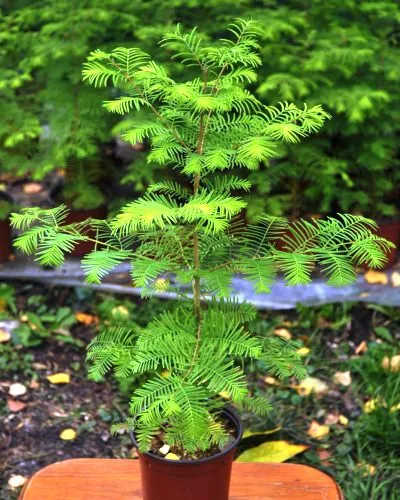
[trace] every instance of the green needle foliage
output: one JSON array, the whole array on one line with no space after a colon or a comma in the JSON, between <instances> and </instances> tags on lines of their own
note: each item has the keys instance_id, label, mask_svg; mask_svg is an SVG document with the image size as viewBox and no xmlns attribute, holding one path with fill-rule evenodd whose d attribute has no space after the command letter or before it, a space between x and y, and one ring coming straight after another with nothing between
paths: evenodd
<instances>
[{"instance_id":1,"label":"green needle foliage","mask_svg":"<svg viewBox=\"0 0 400 500\"><path fill-rule=\"evenodd\" d=\"M228 37L209 45L195 29L185 34L179 27L164 36L160 45L175 53L174 58L197 75L190 80L174 81L162 65L137 48L118 48L108 53L100 50L93 51L83 69L83 79L98 87L111 85L119 89L118 96L103 103L109 112L136 116L135 126L124 135L129 141L148 140L152 148L147 161L175 170L177 181L160 182L151 186L143 197L127 204L112 220L65 225L67 210L64 206L49 211L31 207L11 216L14 227L24 232L15 243L22 252L34 254L41 264L57 266L79 241L88 240L88 228L97 231L96 249L82 260L88 283L97 283L118 264L127 260L132 263L132 280L147 295L156 290L175 290L182 299L174 311L160 314L141 332L115 326L99 334L89 347L92 377L99 379L112 369L120 377L142 374L149 376L145 384L132 395L131 408L134 417L124 424L135 429L142 450L149 449L152 438L162 429L167 443L182 450L188 457L226 441L226 434L219 417L219 411L228 400L234 404L262 414L270 409L265 399L251 397L242 368L243 360L263 360L273 374L281 377L302 376L304 372L296 352L296 344L275 338L263 339L251 334L245 325L255 317L254 308L228 298L233 274L240 273L252 280L257 292L268 292L279 271L289 285L308 284L313 269L318 263L332 285L346 285L355 279L354 266L365 265L378 268L382 266L390 243L375 235L376 223L361 216L342 215L332 219L290 222L282 218L260 215L257 225L246 227L241 216L246 204L239 194L240 190L248 191L251 185L245 177L263 161L274 157L282 143L294 143L318 131L329 116L319 105L298 107L286 102L273 106L263 105L246 86L256 81L256 69L260 64L257 39L260 28L253 21L239 20L228 28ZM242 170L244 179L232 174L232 169Z\"/></svg>"}]
</instances>

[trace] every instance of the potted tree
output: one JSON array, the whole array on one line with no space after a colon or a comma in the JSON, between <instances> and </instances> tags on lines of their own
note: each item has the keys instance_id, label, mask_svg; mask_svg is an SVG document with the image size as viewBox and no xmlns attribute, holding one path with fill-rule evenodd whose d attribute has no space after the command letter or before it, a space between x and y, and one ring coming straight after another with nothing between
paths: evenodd
<instances>
[{"instance_id":1,"label":"potted tree","mask_svg":"<svg viewBox=\"0 0 400 500\"><path fill-rule=\"evenodd\" d=\"M81 261L89 283L97 283L118 264L126 260L132 261L132 280L147 296L157 289L175 290L180 298L174 310L155 317L143 331L137 332L122 327L113 327L100 333L89 346L90 372L95 379L114 369L119 378L139 374L148 378L133 394L131 402L132 417L119 426L131 430L139 450L145 500L194 499L223 500L228 498L229 478L234 451L241 436L241 425L230 404L263 414L271 408L267 400L249 394L242 368L243 359L263 359L273 374L281 377L300 376L304 373L293 343L276 337L261 339L251 334L245 326L256 314L250 305L229 298L231 275L240 273L252 280L257 291L267 292L279 270L289 285L308 283L314 266L319 263L332 286L348 284L355 279L354 265L364 264L380 268L385 262L384 252L391 244L374 234L376 223L361 216L341 215L335 218L289 222L282 218L260 214L258 224L246 227L240 215L246 204L237 192L251 188L246 176L260 161L273 157L280 142L301 138L319 130L328 116L320 106L299 108L289 103L269 107L262 105L245 86L256 79L255 68L261 64L257 51L258 27L253 21L239 20L229 27L229 37L207 46L195 29L183 34L179 26L163 38L162 44L187 66L198 69L198 76L189 81L175 82L163 68L138 48L118 48L109 53L98 50L92 53L83 71L84 79L96 86L116 85L124 94L103 104L110 112L122 113L137 112L135 127L124 136L133 143L149 138L151 146L148 160L177 170L179 180L161 182L151 185L144 196L128 204L111 220L66 224L68 209L62 206L49 210L30 207L12 215L12 224L23 232L16 242L17 248L36 257L41 264L59 265L78 242L94 240L97 247ZM229 170L242 168L243 178L235 177ZM284 238L282 249L274 246L278 238ZM96 231L95 239L88 236L87 227Z\"/></svg>"}]
</instances>

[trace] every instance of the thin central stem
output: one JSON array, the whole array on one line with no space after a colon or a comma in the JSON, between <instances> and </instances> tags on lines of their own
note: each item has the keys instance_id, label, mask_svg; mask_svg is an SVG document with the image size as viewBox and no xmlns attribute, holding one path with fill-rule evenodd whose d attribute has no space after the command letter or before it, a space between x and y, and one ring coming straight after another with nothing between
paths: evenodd
<instances>
[{"instance_id":1,"label":"thin central stem","mask_svg":"<svg viewBox=\"0 0 400 500\"><path fill-rule=\"evenodd\" d=\"M195 272L194 276L193 291L194 312L197 324L196 343L192 363L193 364L198 355L200 344L202 326L201 303L201 291L199 271L200 271L200 257L199 240L197 231L195 229L193 239L194 261L194 268ZM199 155L203 154L205 134L204 119L204 115L202 112L200 116L199 133L196 153ZM200 185L200 173L198 173L194 176L193 187L193 193L195 197L198 192ZM203 73L203 94L207 92L207 85L208 71L206 68Z\"/></svg>"}]
</instances>

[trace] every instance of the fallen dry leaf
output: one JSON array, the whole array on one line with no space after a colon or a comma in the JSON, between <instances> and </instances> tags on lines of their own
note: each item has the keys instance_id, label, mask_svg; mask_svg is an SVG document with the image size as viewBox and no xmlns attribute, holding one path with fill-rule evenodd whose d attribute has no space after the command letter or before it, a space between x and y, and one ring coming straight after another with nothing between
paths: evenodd
<instances>
[{"instance_id":1,"label":"fallen dry leaf","mask_svg":"<svg viewBox=\"0 0 400 500\"><path fill-rule=\"evenodd\" d=\"M7 399L7 406L10 411L14 413L21 411L26 408L27 404L21 401L19 401L12 399L8 398L10 399Z\"/></svg>"},{"instance_id":2,"label":"fallen dry leaf","mask_svg":"<svg viewBox=\"0 0 400 500\"><path fill-rule=\"evenodd\" d=\"M8 486L13 489L14 489L18 488L22 486L27 482L27 478L21 475L13 475L9 478L8 482Z\"/></svg>"},{"instance_id":3,"label":"fallen dry leaf","mask_svg":"<svg viewBox=\"0 0 400 500\"><path fill-rule=\"evenodd\" d=\"M382 368L391 372L395 373L400 372L400 355L395 355L390 358L387 356L384 357L382 361Z\"/></svg>"},{"instance_id":4,"label":"fallen dry leaf","mask_svg":"<svg viewBox=\"0 0 400 500\"><path fill-rule=\"evenodd\" d=\"M75 313L75 317L77 321L86 325L97 324L98 324L99 320L97 316L81 312Z\"/></svg>"},{"instance_id":5,"label":"fallen dry leaf","mask_svg":"<svg viewBox=\"0 0 400 500\"><path fill-rule=\"evenodd\" d=\"M330 413L326 415L324 423L326 424L324 425L334 425L338 423L339 421L339 416L338 414Z\"/></svg>"},{"instance_id":6,"label":"fallen dry leaf","mask_svg":"<svg viewBox=\"0 0 400 500\"><path fill-rule=\"evenodd\" d=\"M341 372L339 371L334 373L333 381L335 384L339 384L345 386L349 386L352 382L350 371Z\"/></svg>"},{"instance_id":7,"label":"fallen dry leaf","mask_svg":"<svg viewBox=\"0 0 400 500\"><path fill-rule=\"evenodd\" d=\"M363 406L363 409L365 413L370 413L376 410L378 406L378 400L376 399L373 399L366 401Z\"/></svg>"},{"instance_id":8,"label":"fallen dry leaf","mask_svg":"<svg viewBox=\"0 0 400 500\"><path fill-rule=\"evenodd\" d=\"M40 383L36 380L34 379L33 378L29 384L29 388L33 389L37 389L40 388Z\"/></svg>"},{"instance_id":9,"label":"fallen dry leaf","mask_svg":"<svg viewBox=\"0 0 400 500\"><path fill-rule=\"evenodd\" d=\"M77 434L75 430L71 428L68 428L64 430L59 434L60 439L68 441L71 440L75 440L77 436Z\"/></svg>"},{"instance_id":10,"label":"fallen dry leaf","mask_svg":"<svg viewBox=\"0 0 400 500\"><path fill-rule=\"evenodd\" d=\"M347 426L349 423L349 419L344 415L340 414L339 417L339 423L344 426Z\"/></svg>"},{"instance_id":11,"label":"fallen dry leaf","mask_svg":"<svg viewBox=\"0 0 400 500\"><path fill-rule=\"evenodd\" d=\"M23 185L23 192L27 194L36 194L40 193L43 189L43 186L39 183L34 182L30 182Z\"/></svg>"},{"instance_id":12,"label":"fallen dry leaf","mask_svg":"<svg viewBox=\"0 0 400 500\"><path fill-rule=\"evenodd\" d=\"M121 305L114 307L111 312L113 317L117 316L121 316L128 317L129 315L129 311L125 306Z\"/></svg>"},{"instance_id":13,"label":"fallen dry leaf","mask_svg":"<svg viewBox=\"0 0 400 500\"><path fill-rule=\"evenodd\" d=\"M284 328L277 328L274 330L274 334L278 336L287 340L290 340L292 337L292 335L288 329Z\"/></svg>"},{"instance_id":14,"label":"fallen dry leaf","mask_svg":"<svg viewBox=\"0 0 400 500\"><path fill-rule=\"evenodd\" d=\"M400 287L400 272L398 271L396 271L392 273L391 278L392 286L395 287Z\"/></svg>"},{"instance_id":15,"label":"fallen dry leaf","mask_svg":"<svg viewBox=\"0 0 400 500\"><path fill-rule=\"evenodd\" d=\"M256 447L248 449L241 454L236 461L239 462L263 462L282 463L296 455L303 452L309 448L307 445L292 444L292 443L285 441L268 441Z\"/></svg>"},{"instance_id":16,"label":"fallen dry leaf","mask_svg":"<svg viewBox=\"0 0 400 500\"><path fill-rule=\"evenodd\" d=\"M279 380L274 377L270 376L267 376L263 378L264 383L268 384L269 385L276 386L280 386L281 384Z\"/></svg>"},{"instance_id":17,"label":"fallen dry leaf","mask_svg":"<svg viewBox=\"0 0 400 500\"><path fill-rule=\"evenodd\" d=\"M307 356L310 352L310 349L306 347L303 347L297 350L297 354L302 357L303 357Z\"/></svg>"},{"instance_id":18,"label":"fallen dry leaf","mask_svg":"<svg viewBox=\"0 0 400 500\"><path fill-rule=\"evenodd\" d=\"M282 428L281 426L277 426L277 427L264 431L252 431L248 429L245 430L242 437L243 439L254 436L260 436L272 434L280 431Z\"/></svg>"},{"instance_id":19,"label":"fallen dry leaf","mask_svg":"<svg viewBox=\"0 0 400 500\"><path fill-rule=\"evenodd\" d=\"M163 458L170 460L181 460L179 459L182 458L177 455L173 453L169 453Z\"/></svg>"},{"instance_id":20,"label":"fallen dry leaf","mask_svg":"<svg viewBox=\"0 0 400 500\"><path fill-rule=\"evenodd\" d=\"M301 396L306 396L312 393L319 395L326 393L329 389L328 385L323 381L315 377L307 377L301 381L299 385L296 386L292 386L293 389L294 387Z\"/></svg>"},{"instance_id":21,"label":"fallen dry leaf","mask_svg":"<svg viewBox=\"0 0 400 500\"><path fill-rule=\"evenodd\" d=\"M32 367L36 370L44 370L48 368L48 366L42 363L34 362L36 363L32 363Z\"/></svg>"},{"instance_id":22,"label":"fallen dry leaf","mask_svg":"<svg viewBox=\"0 0 400 500\"><path fill-rule=\"evenodd\" d=\"M358 463L356 466L356 468L363 471L364 472L363 477L365 477L369 475L375 475L376 471L376 467L374 465L366 463Z\"/></svg>"},{"instance_id":23,"label":"fallen dry leaf","mask_svg":"<svg viewBox=\"0 0 400 500\"><path fill-rule=\"evenodd\" d=\"M221 391L219 394L220 397L224 399L229 400L231 397L228 391ZM168 377L163 377L166 378Z\"/></svg>"},{"instance_id":24,"label":"fallen dry leaf","mask_svg":"<svg viewBox=\"0 0 400 500\"><path fill-rule=\"evenodd\" d=\"M11 338L11 334L3 329L0 328L0 343L4 343L9 341Z\"/></svg>"},{"instance_id":25,"label":"fallen dry leaf","mask_svg":"<svg viewBox=\"0 0 400 500\"><path fill-rule=\"evenodd\" d=\"M326 450L322 449L321 450L317 450L317 454L321 462L324 466L329 467L332 463L330 460L332 453Z\"/></svg>"},{"instance_id":26,"label":"fallen dry leaf","mask_svg":"<svg viewBox=\"0 0 400 500\"><path fill-rule=\"evenodd\" d=\"M311 437L315 439L321 439L328 435L330 431L330 429L328 425L323 425L319 424L316 420L313 420L307 432L307 434Z\"/></svg>"},{"instance_id":27,"label":"fallen dry leaf","mask_svg":"<svg viewBox=\"0 0 400 500\"><path fill-rule=\"evenodd\" d=\"M377 284L386 285L388 282L388 278L386 274L387 273L370 270L364 274L364 278L368 284Z\"/></svg>"},{"instance_id":28,"label":"fallen dry leaf","mask_svg":"<svg viewBox=\"0 0 400 500\"><path fill-rule=\"evenodd\" d=\"M355 354L357 354L357 355L365 353L368 349L368 345L366 341L364 340L357 346L355 350Z\"/></svg>"},{"instance_id":29,"label":"fallen dry leaf","mask_svg":"<svg viewBox=\"0 0 400 500\"><path fill-rule=\"evenodd\" d=\"M18 397L23 395L26 394L27 390L26 386L20 383L14 383L10 385L9 390L9 394L14 397Z\"/></svg>"},{"instance_id":30,"label":"fallen dry leaf","mask_svg":"<svg viewBox=\"0 0 400 500\"><path fill-rule=\"evenodd\" d=\"M53 384L66 384L70 383L70 376L68 373L60 372L61 373L56 373L48 376L46 377L49 382Z\"/></svg>"}]
</instances>

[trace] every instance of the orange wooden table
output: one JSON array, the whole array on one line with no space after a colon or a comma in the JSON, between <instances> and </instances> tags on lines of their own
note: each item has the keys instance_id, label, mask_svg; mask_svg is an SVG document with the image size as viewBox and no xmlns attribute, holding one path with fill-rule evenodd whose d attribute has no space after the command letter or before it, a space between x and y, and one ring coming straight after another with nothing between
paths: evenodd
<instances>
[{"instance_id":1,"label":"orange wooden table","mask_svg":"<svg viewBox=\"0 0 400 500\"><path fill-rule=\"evenodd\" d=\"M19 500L138 500L142 498L141 493L139 465L138 461L122 459L74 459L52 464L37 472L25 486ZM332 478L321 472L308 466L289 464L233 463L230 500L282 500L286 499L295 500L339 500L343 499L339 488Z\"/></svg>"}]
</instances>

